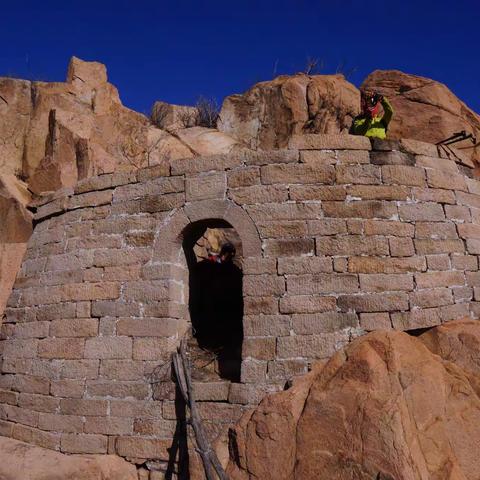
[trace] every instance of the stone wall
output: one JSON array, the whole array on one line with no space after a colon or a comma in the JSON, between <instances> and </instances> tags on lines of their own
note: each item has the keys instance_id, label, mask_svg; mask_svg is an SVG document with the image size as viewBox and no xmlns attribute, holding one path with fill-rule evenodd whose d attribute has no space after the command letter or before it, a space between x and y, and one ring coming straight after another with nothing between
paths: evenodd
<instances>
[{"instance_id":1,"label":"stone wall","mask_svg":"<svg viewBox=\"0 0 480 480\"><path fill-rule=\"evenodd\" d=\"M182 246L182 233L196 221L224 220L239 233L243 248L244 338L240 384L222 381L196 384L196 395L210 436L214 438L267 392L281 389L289 378L307 371L312 360L325 358L363 332L379 328L411 330L433 326L454 318L479 315L480 183L471 178L471 165L457 154L449 158L432 145L410 140L372 143L364 137L309 135L292 138L289 149L269 152L246 152L181 160L132 173L107 174L79 182L75 190L59 192L36 207L34 233L8 305L2 331L1 434L69 453L116 453L139 463L148 458L168 462L179 412L173 384L164 373L170 354L188 330L188 271Z\"/></svg>"}]
</instances>

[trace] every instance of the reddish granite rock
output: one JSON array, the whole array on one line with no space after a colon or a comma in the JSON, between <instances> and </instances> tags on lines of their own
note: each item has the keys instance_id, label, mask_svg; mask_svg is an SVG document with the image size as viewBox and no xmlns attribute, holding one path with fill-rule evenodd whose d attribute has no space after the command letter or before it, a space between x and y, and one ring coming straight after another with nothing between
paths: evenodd
<instances>
[{"instance_id":1,"label":"reddish granite rock","mask_svg":"<svg viewBox=\"0 0 480 480\"><path fill-rule=\"evenodd\" d=\"M32 231L32 215L26 210L25 205L30 200L30 195L24 184L13 175L0 175L0 288L0 319L16 276L26 250L27 243Z\"/></svg>"},{"instance_id":2,"label":"reddish granite rock","mask_svg":"<svg viewBox=\"0 0 480 480\"><path fill-rule=\"evenodd\" d=\"M480 375L477 357L480 322L467 322L435 328L421 340L403 333L378 331L360 338L334 356L323 368L319 366L288 391L265 398L258 408L244 416L231 435L229 472L231 479L293 479L332 478L349 480L378 478L387 479L476 479L480 469L480 399L470 379ZM432 353L422 342L443 353L443 357ZM454 346L448 354L447 344Z\"/></svg>"},{"instance_id":3,"label":"reddish granite rock","mask_svg":"<svg viewBox=\"0 0 480 480\"><path fill-rule=\"evenodd\" d=\"M0 437L0 465L0 479L5 480L119 480L137 480L137 471L133 465L114 455L67 455L8 438Z\"/></svg>"},{"instance_id":4,"label":"reddish granite rock","mask_svg":"<svg viewBox=\"0 0 480 480\"><path fill-rule=\"evenodd\" d=\"M219 130L229 134L252 148L268 149L285 147L292 135L303 133L337 133L348 130L354 116L358 113L360 96L358 90L341 75L313 75L298 74L291 76L280 76L273 80L259 83L243 94L231 95L225 99L220 113Z\"/></svg>"}]
</instances>

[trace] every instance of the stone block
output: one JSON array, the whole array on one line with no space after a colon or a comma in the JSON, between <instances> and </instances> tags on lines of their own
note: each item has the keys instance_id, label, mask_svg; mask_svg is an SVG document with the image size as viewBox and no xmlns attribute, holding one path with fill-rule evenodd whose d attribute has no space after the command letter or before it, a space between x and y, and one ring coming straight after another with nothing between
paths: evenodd
<instances>
[{"instance_id":1,"label":"stone block","mask_svg":"<svg viewBox=\"0 0 480 480\"><path fill-rule=\"evenodd\" d=\"M361 235L351 235L347 236L335 236L337 237L322 236L316 238L316 253L318 256L327 255L343 255L347 256L352 255L389 255L389 250L388 241L385 237L375 236L366 237Z\"/></svg>"},{"instance_id":2,"label":"stone block","mask_svg":"<svg viewBox=\"0 0 480 480\"><path fill-rule=\"evenodd\" d=\"M456 193L455 191L456 199L458 204L468 206L466 207L480 208L480 195L467 193L461 191L457 191Z\"/></svg>"},{"instance_id":3,"label":"stone block","mask_svg":"<svg viewBox=\"0 0 480 480\"><path fill-rule=\"evenodd\" d=\"M276 381L284 381L291 378L295 376L302 375L308 372L308 364L307 360L303 359L288 359L286 360L276 360L268 363L268 370L267 374L269 380Z\"/></svg>"},{"instance_id":4,"label":"stone block","mask_svg":"<svg viewBox=\"0 0 480 480\"><path fill-rule=\"evenodd\" d=\"M164 318L120 318L117 322L116 331L117 335L123 336L146 337L167 337L172 336L178 333L180 329L179 321L178 319Z\"/></svg>"},{"instance_id":5,"label":"stone block","mask_svg":"<svg viewBox=\"0 0 480 480\"><path fill-rule=\"evenodd\" d=\"M247 383L260 384L265 382L267 371L267 361L260 361L253 359L247 359L242 361L241 368L241 383Z\"/></svg>"},{"instance_id":6,"label":"stone block","mask_svg":"<svg viewBox=\"0 0 480 480\"><path fill-rule=\"evenodd\" d=\"M320 200L329 201L340 201L346 199L346 190L345 186L315 185L289 185L289 191L290 199L296 201L316 201Z\"/></svg>"},{"instance_id":7,"label":"stone block","mask_svg":"<svg viewBox=\"0 0 480 480\"><path fill-rule=\"evenodd\" d=\"M402 220L407 221L428 221L426 222L444 221L445 217L443 209L440 204L425 202L426 203L413 204L399 205L399 215Z\"/></svg>"},{"instance_id":8,"label":"stone block","mask_svg":"<svg viewBox=\"0 0 480 480\"><path fill-rule=\"evenodd\" d=\"M135 382L133 381L130 382L113 380L87 380L86 385L86 392L89 397L120 398L133 398L138 400L142 400L147 398L149 394L149 385L141 378Z\"/></svg>"},{"instance_id":9,"label":"stone block","mask_svg":"<svg viewBox=\"0 0 480 480\"><path fill-rule=\"evenodd\" d=\"M128 337L121 337L114 336L110 337L104 337L90 338L86 340L85 349L85 359L130 359L132 356L132 339Z\"/></svg>"},{"instance_id":10,"label":"stone block","mask_svg":"<svg viewBox=\"0 0 480 480\"><path fill-rule=\"evenodd\" d=\"M120 301L93 301L92 304L92 316L97 317L118 317L135 316L139 316L140 312L140 308L138 304L134 303L127 303Z\"/></svg>"},{"instance_id":11,"label":"stone block","mask_svg":"<svg viewBox=\"0 0 480 480\"><path fill-rule=\"evenodd\" d=\"M457 270L474 271L478 270L478 261L477 256L473 255L460 255L452 254L451 257L452 268Z\"/></svg>"},{"instance_id":12,"label":"stone block","mask_svg":"<svg viewBox=\"0 0 480 480\"><path fill-rule=\"evenodd\" d=\"M55 450L59 450L60 446L60 435L56 433L46 432L39 430L35 428L27 427L23 425L18 424L14 425L12 433L12 438L28 443L42 447Z\"/></svg>"},{"instance_id":13,"label":"stone block","mask_svg":"<svg viewBox=\"0 0 480 480\"><path fill-rule=\"evenodd\" d=\"M455 195L453 191L447 190L427 188L412 188L413 198L418 201L433 202L449 204L453 204L456 202Z\"/></svg>"},{"instance_id":14,"label":"stone block","mask_svg":"<svg viewBox=\"0 0 480 480\"><path fill-rule=\"evenodd\" d=\"M278 272L280 275L287 274L306 274L325 273L332 272L332 259L329 257L319 257L315 256L311 257L301 257L293 256L291 257L283 257L278 259Z\"/></svg>"},{"instance_id":15,"label":"stone block","mask_svg":"<svg viewBox=\"0 0 480 480\"><path fill-rule=\"evenodd\" d=\"M106 416L108 409L108 400L78 399L60 399L60 413L68 415L89 416Z\"/></svg>"},{"instance_id":16,"label":"stone block","mask_svg":"<svg viewBox=\"0 0 480 480\"><path fill-rule=\"evenodd\" d=\"M427 173L433 169L439 172L448 172L455 175L458 175L459 169L456 163L450 160L446 159L436 158L428 156L418 155L416 158L416 165L420 167L424 167L427 169Z\"/></svg>"},{"instance_id":17,"label":"stone block","mask_svg":"<svg viewBox=\"0 0 480 480\"><path fill-rule=\"evenodd\" d=\"M84 420L82 416L68 415L61 415L53 413L43 413L39 415L39 423L38 425L41 430L52 431L62 433L83 433Z\"/></svg>"},{"instance_id":18,"label":"stone block","mask_svg":"<svg viewBox=\"0 0 480 480\"><path fill-rule=\"evenodd\" d=\"M172 175L192 174L204 172L217 171L222 171L231 168L239 167L243 162L244 159L239 155L233 154L227 154L223 155L211 155L185 159L179 159L174 162L171 167L171 171Z\"/></svg>"},{"instance_id":19,"label":"stone block","mask_svg":"<svg viewBox=\"0 0 480 480\"><path fill-rule=\"evenodd\" d=\"M293 332L298 335L303 335L331 333L348 328L357 328L359 323L357 315L352 313L327 312L329 313L301 314L293 315L292 324Z\"/></svg>"},{"instance_id":20,"label":"stone block","mask_svg":"<svg viewBox=\"0 0 480 480\"><path fill-rule=\"evenodd\" d=\"M390 201L395 200L404 201L412 196L409 188L407 187L391 185L390 186L378 185L351 185L347 187L347 192L348 196L365 200L386 200Z\"/></svg>"},{"instance_id":21,"label":"stone block","mask_svg":"<svg viewBox=\"0 0 480 480\"><path fill-rule=\"evenodd\" d=\"M103 190L101 191L95 191L82 194L78 194L73 196L68 199L67 204L67 209L72 209L89 207L93 207L97 206L111 204L113 195L113 190Z\"/></svg>"},{"instance_id":22,"label":"stone block","mask_svg":"<svg viewBox=\"0 0 480 480\"><path fill-rule=\"evenodd\" d=\"M306 236L308 232L306 221L297 221L292 220L288 221L263 221L256 224L261 237L264 238L277 238L300 237Z\"/></svg>"},{"instance_id":23,"label":"stone block","mask_svg":"<svg viewBox=\"0 0 480 480\"><path fill-rule=\"evenodd\" d=\"M253 185L255 186L243 187L229 190L228 197L238 204L251 204L283 202L288 200L288 188L284 185Z\"/></svg>"},{"instance_id":24,"label":"stone block","mask_svg":"<svg viewBox=\"0 0 480 480\"><path fill-rule=\"evenodd\" d=\"M349 271L353 273L385 273L389 274L394 273L405 273L419 271L425 271L427 267L425 257L421 256L414 257L397 258L379 257L349 257Z\"/></svg>"},{"instance_id":25,"label":"stone block","mask_svg":"<svg viewBox=\"0 0 480 480\"><path fill-rule=\"evenodd\" d=\"M260 168L257 166L250 166L248 167L242 167L231 170L227 172L227 182L229 188L233 188L246 187L260 184Z\"/></svg>"},{"instance_id":26,"label":"stone block","mask_svg":"<svg viewBox=\"0 0 480 480\"><path fill-rule=\"evenodd\" d=\"M425 172L423 168L400 165L385 165L381 167L382 173L382 179L385 184L392 184L421 187L425 186Z\"/></svg>"},{"instance_id":27,"label":"stone block","mask_svg":"<svg viewBox=\"0 0 480 480\"><path fill-rule=\"evenodd\" d=\"M409 312L396 312L391 314L393 328L400 330L408 330L431 327L441 324L441 321L439 309L433 308L426 308L428 309L413 310Z\"/></svg>"},{"instance_id":28,"label":"stone block","mask_svg":"<svg viewBox=\"0 0 480 480\"><path fill-rule=\"evenodd\" d=\"M339 184L357 184L364 185L381 184L381 172L380 167L368 164L366 165L338 165L336 168L336 182Z\"/></svg>"},{"instance_id":29,"label":"stone block","mask_svg":"<svg viewBox=\"0 0 480 480\"><path fill-rule=\"evenodd\" d=\"M200 401L225 401L228 399L230 384L229 382L194 382L193 387L194 396L195 400ZM146 434L146 431L138 431L142 434Z\"/></svg>"},{"instance_id":30,"label":"stone block","mask_svg":"<svg viewBox=\"0 0 480 480\"><path fill-rule=\"evenodd\" d=\"M415 227L411 224L397 221L379 220L373 220L369 219L364 221L364 231L365 235L384 235L400 237L413 237L415 232Z\"/></svg>"},{"instance_id":31,"label":"stone block","mask_svg":"<svg viewBox=\"0 0 480 480\"><path fill-rule=\"evenodd\" d=\"M375 292L398 291L412 291L414 288L413 274L384 274L381 273L377 274L359 274L360 286L360 290L363 292Z\"/></svg>"},{"instance_id":32,"label":"stone block","mask_svg":"<svg viewBox=\"0 0 480 480\"><path fill-rule=\"evenodd\" d=\"M378 293L358 295L342 295L337 298L338 305L341 311L347 312L352 311L359 313L368 312L381 312L403 310L409 309L408 294L403 292L394 292L392 293Z\"/></svg>"},{"instance_id":33,"label":"stone block","mask_svg":"<svg viewBox=\"0 0 480 480\"><path fill-rule=\"evenodd\" d=\"M453 190L468 191L467 187L465 177L462 175L451 172L447 172L439 170L428 169L426 170L427 176L427 183L429 187L449 190Z\"/></svg>"},{"instance_id":34,"label":"stone block","mask_svg":"<svg viewBox=\"0 0 480 480\"><path fill-rule=\"evenodd\" d=\"M449 239L445 240L427 239L415 239L414 242L416 251L418 255L430 254L453 253L465 253L464 245L462 240ZM467 242L467 248L468 246L468 240ZM469 253L475 253L474 251Z\"/></svg>"},{"instance_id":35,"label":"stone block","mask_svg":"<svg viewBox=\"0 0 480 480\"><path fill-rule=\"evenodd\" d=\"M266 296L270 295L279 296L285 292L285 278L274 275L245 275L243 281L244 296Z\"/></svg>"},{"instance_id":36,"label":"stone block","mask_svg":"<svg viewBox=\"0 0 480 480\"><path fill-rule=\"evenodd\" d=\"M117 438L116 443L116 451L118 455L125 457L152 459L158 459L168 461L170 457L171 439L162 439L148 438L137 436L122 436Z\"/></svg>"},{"instance_id":37,"label":"stone block","mask_svg":"<svg viewBox=\"0 0 480 480\"><path fill-rule=\"evenodd\" d=\"M431 289L419 290L410 294L410 300L412 307L428 308L441 306L446 305L453 304L453 298L451 289L447 288L433 288Z\"/></svg>"},{"instance_id":38,"label":"stone block","mask_svg":"<svg viewBox=\"0 0 480 480\"><path fill-rule=\"evenodd\" d=\"M335 333L328 333L317 335L297 335L286 337L282 337L278 339L278 343L277 354L279 359L295 358L299 357L299 351L301 355L308 358L327 358L348 343L348 333L337 332Z\"/></svg>"},{"instance_id":39,"label":"stone block","mask_svg":"<svg viewBox=\"0 0 480 480\"><path fill-rule=\"evenodd\" d=\"M271 258L251 257L247 257L242 259L242 272L245 274L275 274L277 270L277 263L276 259Z\"/></svg>"},{"instance_id":40,"label":"stone block","mask_svg":"<svg viewBox=\"0 0 480 480\"><path fill-rule=\"evenodd\" d=\"M56 397L77 398L82 398L84 394L85 390L85 381L78 379L64 379L60 380L51 380L50 394Z\"/></svg>"},{"instance_id":41,"label":"stone block","mask_svg":"<svg viewBox=\"0 0 480 480\"><path fill-rule=\"evenodd\" d=\"M86 318L75 318L77 319L59 320L53 320L50 324L50 336L55 337L92 337L98 335L98 319Z\"/></svg>"},{"instance_id":42,"label":"stone block","mask_svg":"<svg viewBox=\"0 0 480 480\"><path fill-rule=\"evenodd\" d=\"M346 274L329 273L325 274L305 275L299 275L287 276L287 290L288 294L297 295L321 294L326 293L348 293L357 291L359 287L358 279L357 275L351 274Z\"/></svg>"},{"instance_id":43,"label":"stone block","mask_svg":"<svg viewBox=\"0 0 480 480\"><path fill-rule=\"evenodd\" d=\"M70 434L62 434L61 439L61 451L67 453L90 454L103 454L107 453L107 437L100 435L78 434Z\"/></svg>"},{"instance_id":44,"label":"stone block","mask_svg":"<svg viewBox=\"0 0 480 480\"><path fill-rule=\"evenodd\" d=\"M39 413L31 410L11 405L4 405L3 407L2 418L5 420L14 421L13 422L34 427L38 426Z\"/></svg>"},{"instance_id":45,"label":"stone block","mask_svg":"<svg viewBox=\"0 0 480 480\"><path fill-rule=\"evenodd\" d=\"M366 331L383 330L391 330L392 326L389 313L382 312L378 313L360 313L360 327Z\"/></svg>"},{"instance_id":46,"label":"stone block","mask_svg":"<svg viewBox=\"0 0 480 480\"><path fill-rule=\"evenodd\" d=\"M288 335L290 331L290 323L291 325L290 317L286 315L245 315L243 319L243 327L244 335L249 336L279 336Z\"/></svg>"},{"instance_id":47,"label":"stone block","mask_svg":"<svg viewBox=\"0 0 480 480\"><path fill-rule=\"evenodd\" d=\"M324 236L341 234L347 232L346 220L342 219L334 218L323 218L321 219L308 221L308 233L311 235L320 235Z\"/></svg>"},{"instance_id":48,"label":"stone block","mask_svg":"<svg viewBox=\"0 0 480 480\"><path fill-rule=\"evenodd\" d=\"M269 239L264 241L263 246L265 256L270 257L278 257L291 256L295 254L300 255L314 255L315 245L313 238L296 238L290 239Z\"/></svg>"},{"instance_id":49,"label":"stone block","mask_svg":"<svg viewBox=\"0 0 480 480\"><path fill-rule=\"evenodd\" d=\"M339 149L348 150L371 150L371 145L370 141L367 137L341 134L304 134L302 135L293 135L289 142L289 148L301 150L335 150Z\"/></svg>"},{"instance_id":50,"label":"stone block","mask_svg":"<svg viewBox=\"0 0 480 480\"><path fill-rule=\"evenodd\" d=\"M445 222L441 223L435 222L416 222L415 227L415 237L422 239L426 238L439 239L458 239L457 230L455 224L451 222Z\"/></svg>"},{"instance_id":51,"label":"stone block","mask_svg":"<svg viewBox=\"0 0 480 480\"><path fill-rule=\"evenodd\" d=\"M446 270L450 270L451 267L450 262L450 257L446 254L440 254L436 255L427 255L426 258L427 262L427 266L429 270L434 270L439 271Z\"/></svg>"},{"instance_id":52,"label":"stone block","mask_svg":"<svg viewBox=\"0 0 480 480\"><path fill-rule=\"evenodd\" d=\"M278 164L274 165L268 165L261 168L261 182L266 185L279 183L284 184L333 184L335 180L335 171L334 167L327 165L293 164Z\"/></svg>"},{"instance_id":53,"label":"stone block","mask_svg":"<svg viewBox=\"0 0 480 480\"><path fill-rule=\"evenodd\" d=\"M463 272L455 271L437 271L435 272L431 272L419 273L415 274L415 278L416 284L418 289L424 289L436 287L442 287L461 286L465 285L465 276Z\"/></svg>"},{"instance_id":54,"label":"stone block","mask_svg":"<svg viewBox=\"0 0 480 480\"><path fill-rule=\"evenodd\" d=\"M337 156L335 151L329 150L304 150L300 152L300 162L303 163L318 165L332 165L337 163ZM368 157L368 152L360 152L362 153L366 153Z\"/></svg>"},{"instance_id":55,"label":"stone block","mask_svg":"<svg viewBox=\"0 0 480 480\"><path fill-rule=\"evenodd\" d=\"M155 420L138 418L134 420L134 425L133 430L135 434L147 436L152 436L156 438L162 438L166 439L174 437L177 422L170 420ZM228 387L227 389L227 396L228 394Z\"/></svg>"},{"instance_id":56,"label":"stone block","mask_svg":"<svg viewBox=\"0 0 480 480\"><path fill-rule=\"evenodd\" d=\"M270 204L256 205L247 207L247 212L255 222L259 221L268 220L315 220L323 216L322 204L318 203L284 203L280 204L274 203L268 203Z\"/></svg>"},{"instance_id":57,"label":"stone block","mask_svg":"<svg viewBox=\"0 0 480 480\"><path fill-rule=\"evenodd\" d=\"M35 411L41 412L52 413L56 411L59 406L59 400L46 395L42 395L26 393L21 393L18 397L18 407L24 408ZM4 403L12 403L8 401ZM15 392L11 392L12 394ZM8 398L5 400L9 400Z\"/></svg>"},{"instance_id":58,"label":"stone block","mask_svg":"<svg viewBox=\"0 0 480 480\"><path fill-rule=\"evenodd\" d=\"M18 323L14 326L13 331L11 335L14 338L22 338L26 339L31 338L44 338L48 336L49 326L50 326L49 322L45 322L33 321L35 322Z\"/></svg>"},{"instance_id":59,"label":"stone block","mask_svg":"<svg viewBox=\"0 0 480 480\"><path fill-rule=\"evenodd\" d=\"M470 222L472 219L471 209L467 207L456 205L445 205L445 210L446 218L455 222Z\"/></svg>"},{"instance_id":60,"label":"stone block","mask_svg":"<svg viewBox=\"0 0 480 480\"><path fill-rule=\"evenodd\" d=\"M426 155L432 157L438 157L438 151L437 146L432 144L412 139L400 139L400 148L408 153L419 155Z\"/></svg>"},{"instance_id":61,"label":"stone block","mask_svg":"<svg viewBox=\"0 0 480 480\"><path fill-rule=\"evenodd\" d=\"M374 200L358 200L360 201L344 202L324 202L323 207L324 213L326 217L345 218L361 218L365 219L374 218L380 218L389 219L397 215L397 207L395 202L380 201ZM441 209L441 205L437 207Z\"/></svg>"},{"instance_id":62,"label":"stone block","mask_svg":"<svg viewBox=\"0 0 480 480\"><path fill-rule=\"evenodd\" d=\"M406 165L411 166L415 165L415 157L410 154L397 151L385 151L381 152L370 152L370 160L372 164L377 165Z\"/></svg>"},{"instance_id":63,"label":"stone block","mask_svg":"<svg viewBox=\"0 0 480 480\"><path fill-rule=\"evenodd\" d=\"M207 173L196 176L187 176L185 182L186 201L190 201L210 199L222 199L225 197L226 189L226 172L215 173Z\"/></svg>"},{"instance_id":64,"label":"stone block","mask_svg":"<svg viewBox=\"0 0 480 480\"><path fill-rule=\"evenodd\" d=\"M244 297L244 315L275 314L279 312L278 305L278 299L271 296L262 296L260 297Z\"/></svg>"},{"instance_id":65,"label":"stone block","mask_svg":"<svg viewBox=\"0 0 480 480\"><path fill-rule=\"evenodd\" d=\"M338 150L336 151L338 163L353 164L366 164L370 163L370 159L369 152L360 150ZM304 154L309 153L314 153L312 152L305 151Z\"/></svg>"},{"instance_id":66,"label":"stone block","mask_svg":"<svg viewBox=\"0 0 480 480\"><path fill-rule=\"evenodd\" d=\"M413 242L411 238L402 237L404 238L395 237L389 239L390 250L390 254L394 257L406 257L415 255L415 250Z\"/></svg>"},{"instance_id":67,"label":"stone block","mask_svg":"<svg viewBox=\"0 0 480 480\"><path fill-rule=\"evenodd\" d=\"M164 338L166 337L158 337L154 338L137 338L134 340L133 351L133 360L150 360L155 361L160 360L164 360L169 357L176 347L177 345L177 339L174 337Z\"/></svg>"},{"instance_id":68,"label":"stone block","mask_svg":"<svg viewBox=\"0 0 480 480\"><path fill-rule=\"evenodd\" d=\"M276 346L276 337L245 337L243 342L242 349L242 358L245 359L249 357L258 360L272 360L275 358Z\"/></svg>"},{"instance_id":69,"label":"stone block","mask_svg":"<svg viewBox=\"0 0 480 480\"><path fill-rule=\"evenodd\" d=\"M38 348L38 355L40 358L59 359L78 359L83 358L85 347L85 340L82 338L48 338L39 341Z\"/></svg>"}]
</instances>

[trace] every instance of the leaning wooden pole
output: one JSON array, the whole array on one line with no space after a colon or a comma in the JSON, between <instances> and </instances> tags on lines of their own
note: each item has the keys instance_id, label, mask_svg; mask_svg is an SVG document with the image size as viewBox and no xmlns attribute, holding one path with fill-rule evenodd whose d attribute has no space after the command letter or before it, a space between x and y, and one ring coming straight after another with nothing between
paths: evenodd
<instances>
[{"instance_id":1,"label":"leaning wooden pole","mask_svg":"<svg viewBox=\"0 0 480 480\"><path fill-rule=\"evenodd\" d=\"M179 350L173 357L173 363L180 391L190 411L191 423L194 431L199 453L201 457L207 480L229 480L217 456L211 447L205 432L200 414L194 397L190 366L186 352L186 342L182 341L180 345Z\"/></svg>"}]
</instances>

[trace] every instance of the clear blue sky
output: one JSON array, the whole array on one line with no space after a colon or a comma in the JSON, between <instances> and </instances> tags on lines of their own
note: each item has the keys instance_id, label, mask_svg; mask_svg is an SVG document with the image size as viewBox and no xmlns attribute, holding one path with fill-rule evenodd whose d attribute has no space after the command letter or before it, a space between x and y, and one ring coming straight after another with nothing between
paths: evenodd
<instances>
[{"instance_id":1,"label":"clear blue sky","mask_svg":"<svg viewBox=\"0 0 480 480\"><path fill-rule=\"evenodd\" d=\"M307 55L324 61L324 73L333 73L342 63L346 71L356 69L349 79L357 85L374 69L395 69L436 79L446 84L473 109L480 113L480 0L380 1L375 0L311 1L306 0L236 1L179 0L175 1L86 0L78 1L25 0L17 2L1 2L0 29L0 74L43 80L64 80L69 58L74 55L87 60L96 60L107 64L110 81L118 87L124 105L146 113L156 99L183 104L194 104L199 95L216 97L219 102L228 94L243 92L256 81L271 79L275 74L292 73L304 69Z\"/></svg>"}]
</instances>

